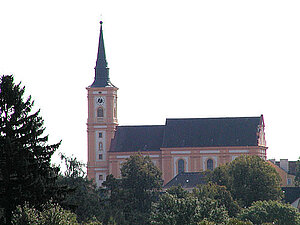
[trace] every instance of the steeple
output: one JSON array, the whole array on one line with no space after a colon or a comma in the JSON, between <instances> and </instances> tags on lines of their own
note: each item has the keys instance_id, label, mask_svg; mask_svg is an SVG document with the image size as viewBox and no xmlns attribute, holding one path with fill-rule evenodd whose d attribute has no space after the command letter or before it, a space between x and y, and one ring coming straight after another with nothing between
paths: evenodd
<instances>
[{"instance_id":1,"label":"steeple","mask_svg":"<svg viewBox=\"0 0 300 225\"><path fill-rule=\"evenodd\" d=\"M109 86L110 87L114 87L114 85L110 82L109 75L109 69L107 66L106 56L105 51L104 43L102 26L103 22L101 20L100 23L100 32L98 48L98 52L95 70L95 75L93 84L89 87L105 87Z\"/></svg>"}]
</instances>

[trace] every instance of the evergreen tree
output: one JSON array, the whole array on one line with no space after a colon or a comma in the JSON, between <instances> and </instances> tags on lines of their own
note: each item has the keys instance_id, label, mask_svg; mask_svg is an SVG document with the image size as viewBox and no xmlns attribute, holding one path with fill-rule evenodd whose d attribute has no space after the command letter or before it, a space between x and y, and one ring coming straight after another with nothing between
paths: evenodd
<instances>
[{"instance_id":1,"label":"evergreen tree","mask_svg":"<svg viewBox=\"0 0 300 225\"><path fill-rule=\"evenodd\" d=\"M44 131L43 120L39 115L40 111L32 113L33 103L30 96L24 101L24 93L25 89L20 83L16 85L12 75L7 76L3 75L0 81L0 150L0 206L4 211L6 224L11 224L12 211L19 205L23 205L25 201L32 205L39 205L54 197L58 196L60 190L56 186L55 182L60 168L52 167L50 163L51 157L60 144L47 145L48 136L43 136Z\"/></svg>"}]
</instances>

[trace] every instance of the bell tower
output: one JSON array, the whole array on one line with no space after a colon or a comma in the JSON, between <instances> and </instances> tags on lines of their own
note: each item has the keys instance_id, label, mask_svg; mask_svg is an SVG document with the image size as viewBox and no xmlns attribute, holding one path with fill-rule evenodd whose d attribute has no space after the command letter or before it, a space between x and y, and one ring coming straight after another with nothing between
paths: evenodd
<instances>
[{"instance_id":1,"label":"bell tower","mask_svg":"<svg viewBox=\"0 0 300 225\"><path fill-rule=\"evenodd\" d=\"M87 125L88 147L88 151L87 174L89 179L93 179L99 187L109 174L108 153L110 146L111 140L114 136L115 130L118 124L117 117L117 92L118 88L111 83L109 77L109 69L107 66L104 44L102 24L104 23L101 20L100 25L100 31L97 60L96 62L94 82L90 86L86 88L88 92L87 96L88 98L88 114Z\"/></svg>"}]
</instances>

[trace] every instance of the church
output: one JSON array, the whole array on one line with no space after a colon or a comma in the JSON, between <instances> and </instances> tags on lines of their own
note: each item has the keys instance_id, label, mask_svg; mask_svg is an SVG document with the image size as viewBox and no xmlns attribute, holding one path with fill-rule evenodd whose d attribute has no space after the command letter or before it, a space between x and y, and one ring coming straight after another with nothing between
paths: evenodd
<instances>
[{"instance_id":1,"label":"church","mask_svg":"<svg viewBox=\"0 0 300 225\"><path fill-rule=\"evenodd\" d=\"M107 65L102 27L104 23L100 22L100 30L98 52L95 70L94 82L87 88L88 106L87 132L88 140L88 155L87 170L88 178L93 179L99 187L105 179L107 175L112 174L116 177L120 177L120 169L122 165L130 155L140 152L141 154L149 156L153 162L162 172L162 177L165 184L181 172L196 172L208 170L212 170L218 166L224 164L233 160L237 157L244 154L253 155L266 159L266 145L264 128L265 128L263 115L255 117L236 117L214 118L167 118L164 125L130 126L119 126L117 116L117 94L118 88L111 83L109 76L109 69Z\"/></svg>"}]
</instances>

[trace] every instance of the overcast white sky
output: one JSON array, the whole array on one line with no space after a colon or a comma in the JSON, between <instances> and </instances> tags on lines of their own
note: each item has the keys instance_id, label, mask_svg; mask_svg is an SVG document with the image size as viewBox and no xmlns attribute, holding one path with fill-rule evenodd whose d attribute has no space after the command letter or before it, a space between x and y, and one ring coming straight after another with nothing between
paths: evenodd
<instances>
[{"instance_id":1,"label":"overcast white sky","mask_svg":"<svg viewBox=\"0 0 300 225\"><path fill-rule=\"evenodd\" d=\"M52 144L62 139L60 151L86 161L87 149L86 127L87 115L87 93L85 88L93 82L99 34L99 21L103 20L104 37L111 81L119 88L118 97L118 116L120 125L164 124L166 118L231 117L257 116L264 115L266 126L266 137L268 148L268 158L296 160L300 155L299 137L300 117L299 97L300 51L300 1L228 0L193 1L157 0L145 1L121 0L99 1L59 0L46 1L36 0L0 0L0 74L14 74L16 81L21 81L26 87L26 93L32 95L36 108L40 108Z\"/></svg>"}]
</instances>

